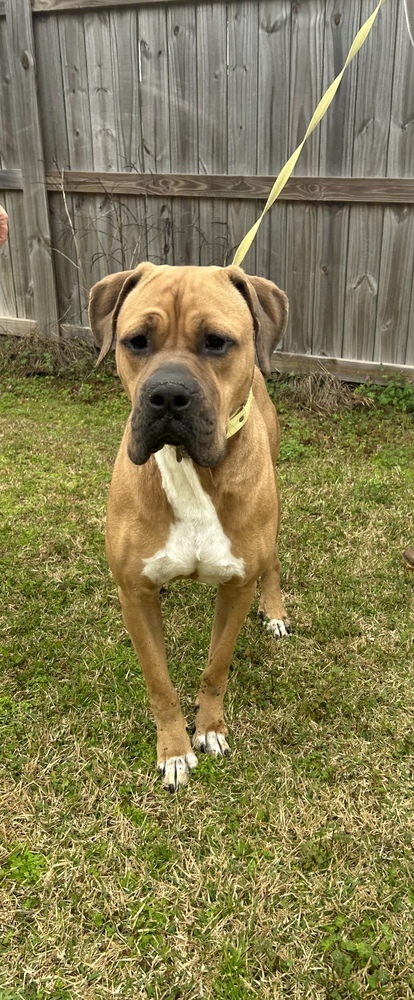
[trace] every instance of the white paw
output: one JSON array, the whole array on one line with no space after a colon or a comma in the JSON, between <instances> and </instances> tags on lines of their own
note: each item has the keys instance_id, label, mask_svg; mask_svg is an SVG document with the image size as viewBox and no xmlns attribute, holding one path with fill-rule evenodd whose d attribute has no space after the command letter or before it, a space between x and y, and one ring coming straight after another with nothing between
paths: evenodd
<instances>
[{"instance_id":1,"label":"white paw","mask_svg":"<svg viewBox=\"0 0 414 1000\"><path fill-rule=\"evenodd\" d=\"M267 622L264 622L266 629L271 632L273 636L277 638L286 637L289 635L289 632L284 621L279 619L271 619Z\"/></svg>"},{"instance_id":2,"label":"white paw","mask_svg":"<svg viewBox=\"0 0 414 1000\"><path fill-rule=\"evenodd\" d=\"M273 636L277 638L288 637L291 632L291 628L286 620L274 618L270 619L261 612L259 612L259 617L261 618L263 626L267 631L270 631Z\"/></svg>"},{"instance_id":3,"label":"white paw","mask_svg":"<svg viewBox=\"0 0 414 1000\"><path fill-rule=\"evenodd\" d=\"M184 756L171 757L157 765L157 769L162 774L163 786L167 791L174 792L187 785L191 770L196 767L198 762L195 754L190 751Z\"/></svg>"},{"instance_id":4,"label":"white paw","mask_svg":"<svg viewBox=\"0 0 414 1000\"><path fill-rule=\"evenodd\" d=\"M193 747L201 752L210 754L214 756L226 756L230 754L230 748L225 738L221 733L217 733L213 731L195 734L193 738Z\"/></svg>"}]
</instances>

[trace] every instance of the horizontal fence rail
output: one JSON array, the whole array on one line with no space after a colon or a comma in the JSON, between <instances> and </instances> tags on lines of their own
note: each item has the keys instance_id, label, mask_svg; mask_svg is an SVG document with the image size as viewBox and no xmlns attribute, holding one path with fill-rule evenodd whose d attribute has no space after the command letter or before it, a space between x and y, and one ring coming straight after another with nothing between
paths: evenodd
<instances>
[{"instance_id":1,"label":"horizontal fence rail","mask_svg":"<svg viewBox=\"0 0 414 1000\"><path fill-rule=\"evenodd\" d=\"M147 175L119 172L96 172L68 170L62 172L50 171L45 174L46 190L84 193L132 195L152 195L161 197L245 199L266 199L274 181L273 177L227 175L155 174ZM279 196L279 200L312 202L316 201L385 204L414 204L414 180L407 178L375 178L301 177L290 178ZM0 190L19 190L23 188L22 172L17 170L0 170Z\"/></svg>"},{"instance_id":2,"label":"horizontal fence rail","mask_svg":"<svg viewBox=\"0 0 414 1000\"><path fill-rule=\"evenodd\" d=\"M137 0L32 0L31 8L33 13L55 13L71 11L104 9L110 7L138 6ZM164 4L166 0L139 0L139 6L153 5L158 4ZM8 2L19 2L19 0L0 0L0 16L6 15L6 6ZM195 0L168 0L172 4L193 4ZM222 0L208 0L213 4L222 4Z\"/></svg>"}]
</instances>

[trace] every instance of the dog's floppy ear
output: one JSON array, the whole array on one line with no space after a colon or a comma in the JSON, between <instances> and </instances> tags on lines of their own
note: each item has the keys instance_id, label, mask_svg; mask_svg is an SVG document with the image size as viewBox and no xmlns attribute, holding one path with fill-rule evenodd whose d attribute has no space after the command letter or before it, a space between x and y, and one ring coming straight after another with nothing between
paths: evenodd
<instances>
[{"instance_id":1,"label":"dog's floppy ear","mask_svg":"<svg viewBox=\"0 0 414 1000\"><path fill-rule=\"evenodd\" d=\"M272 282L262 277L248 276L238 266L232 266L227 269L232 282L238 289L246 300L252 314L254 325L256 350L258 365L264 375L269 375L271 370L270 366L272 354L285 332L288 318L289 306L287 296Z\"/></svg>"},{"instance_id":2,"label":"dog's floppy ear","mask_svg":"<svg viewBox=\"0 0 414 1000\"><path fill-rule=\"evenodd\" d=\"M264 278L255 276L249 276L249 280L255 289L259 303L259 328L256 338L256 350L260 370L266 375L270 375L270 367L272 355L278 344L284 335L287 326L289 311L289 302L286 295L276 284Z\"/></svg>"},{"instance_id":3,"label":"dog's floppy ear","mask_svg":"<svg viewBox=\"0 0 414 1000\"><path fill-rule=\"evenodd\" d=\"M116 320L120 307L126 296L138 282L145 271L154 266L146 263L139 265L136 269L112 274L98 281L92 288L89 295L89 320L96 346L100 349L97 365L99 365L108 353L115 342L116 332Z\"/></svg>"}]
</instances>

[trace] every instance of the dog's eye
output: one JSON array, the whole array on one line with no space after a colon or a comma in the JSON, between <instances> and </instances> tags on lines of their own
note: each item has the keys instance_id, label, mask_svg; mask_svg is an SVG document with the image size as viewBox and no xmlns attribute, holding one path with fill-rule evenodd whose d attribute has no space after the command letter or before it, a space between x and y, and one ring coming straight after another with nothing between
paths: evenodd
<instances>
[{"instance_id":1,"label":"dog's eye","mask_svg":"<svg viewBox=\"0 0 414 1000\"><path fill-rule=\"evenodd\" d=\"M134 354L143 354L147 352L148 348L148 336L144 333L137 333L136 335L124 341L124 345Z\"/></svg>"},{"instance_id":2,"label":"dog's eye","mask_svg":"<svg viewBox=\"0 0 414 1000\"><path fill-rule=\"evenodd\" d=\"M217 334L206 334L204 341L204 352L211 354L220 355L225 353L229 347L231 342L224 337Z\"/></svg>"}]
</instances>

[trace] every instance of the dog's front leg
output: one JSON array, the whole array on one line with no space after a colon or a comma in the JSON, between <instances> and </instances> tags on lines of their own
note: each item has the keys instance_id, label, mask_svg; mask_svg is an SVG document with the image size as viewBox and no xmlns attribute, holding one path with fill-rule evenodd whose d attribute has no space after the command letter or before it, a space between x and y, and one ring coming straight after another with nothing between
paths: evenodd
<instances>
[{"instance_id":1,"label":"dog's front leg","mask_svg":"<svg viewBox=\"0 0 414 1000\"><path fill-rule=\"evenodd\" d=\"M280 565L276 547L270 558L266 568L262 574L260 580L261 596L259 606L258 614L267 630L276 638L286 637L290 634L291 628L283 600L280 587Z\"/></svg>"},{"instance_id":2,"label":"dog's front leg","mask_svg":"<svg viewBox=\"0 0 414 1000\"><path fill-rule=\"evenodd\" d=\"M172 683L168 671L165 649L161 612L158 592L155 587L131 592L119 591L124 621L133 643L143 671L146 682L151 705L157 728L157 766L162 775L164 788L175 792L179 787L187 784L190 771L197 763L197 759L192 750L177 692Z\"/></svg>"},{"instance_id":3,"label":"dog's front leg","mask_svg":"<svg viewBox=\"0 0 414 1000\"><path fill-rule=\"evenodd\" d=\"M192 742L196 749L219 756L230 753L226 738L228 731L224 718L223 703L227 685L230 664L238 634L251 605L255 591L256 581L252 580L244 586L229 584L220 586L218 590L208 662L202 676L197 701L196 731Z\"/></svg>"}]
</instances>

